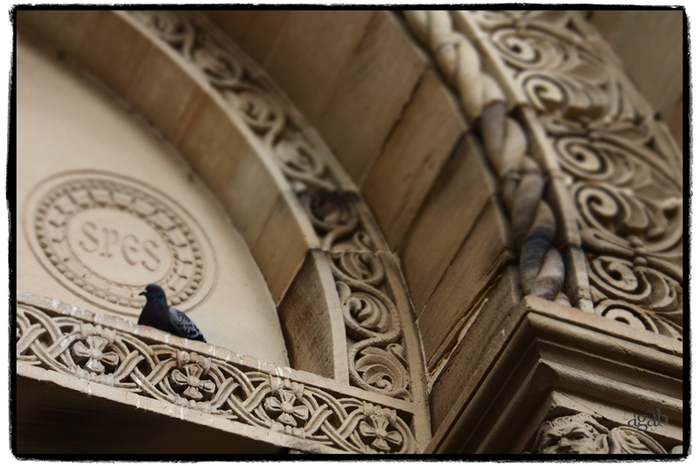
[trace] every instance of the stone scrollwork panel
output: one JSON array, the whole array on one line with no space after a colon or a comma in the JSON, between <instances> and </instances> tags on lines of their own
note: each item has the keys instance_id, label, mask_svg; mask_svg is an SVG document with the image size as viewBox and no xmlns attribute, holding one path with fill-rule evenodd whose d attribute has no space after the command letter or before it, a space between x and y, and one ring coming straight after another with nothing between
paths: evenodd
<instances>
[{"instance_id":1,"label":"stone scrollwork panel","mask_svg":"<svg viewBox=\"0 0 700 466\"><path fill-rule=\"evenodd\" d=\"M135 335L74 317L51 312L20 303L17 308L17 361L19 365L30 365L106 385L185 408L196 410L247 425L257 426L353 453L413 453L416 449L416 443L409 425L396 410L351 397L339 396L328 390L242 366L192 351L185 351L171 345L147 342Z\"/></svg>"},{"instance_id":2,"label":"stone scrollwork panel","mask_svg":"<svg viewBox=\"0 0 700 466\"><path fill-rule=\"evenodd\" d=\"M348 352L351 382L363 388L392 396L411 400L408 390L409 382L405 350L401 342L401 332L400 319L394 302L382 291L378 288L384 279L384 270L380 259L371 253L353 252L333 254L331 266L339 295L347 332L350 341Z\"/></svg>"},{"instance_id":3,"label":"stone scrollwork panel","mask_svg":"<svg viewBox=\"0 0 700 466\"><path fill-rule=\"evenodd\" d=\"M563 124L548 128L549 134L558 137L556 145L564 171L573 178L569 191L576 206L578 222L585 251L593 301L597 313L623 321L640 328L681 339L683 321L683 271L682 267L683 203L681 190L655 166L659 163L645 144L639 130L629 125L626 139L610 130L589 130L582 136L583 129L568 125L569 131L563 131ZM628 319L619 315L620 306L629 308ZM609 305L614 305L619 311L609 312ZM664 323L657 325L649 324L660 321Z\"/></svg>"},{"instance_id":4,"label":"stone scrollwork panel","mask_svg":"<svg viewBox=\"0 0 700 466\"><path fill-rule=\"evenodd\" d=\"M410 399L408 366L402 341L401 318L394 302L381 288L385 277L385 271L372 239L355 207L360 202L358 194L340 190L337 182L321 155L278 97L262 82L260 77L248 69L195 18L184 13L133 11L133 15L152 32L193 65L207 81L237 113L274 156L278 165L290 183L321 241L322 249L329 252L339 295L342 304L349 343L350 380L353 385L375 392L404 399ZM373 428L368 423L364 430L368 432Z\"/></svg>"},{"instance_id":5,"label":"stone scrollwork panel","mask_svg":"<svg viewBox=\"0 0 700 466\"><path fill-rule=\"evenodd\" d=\"M568 11L480 11L470 13L480 28L487 33L491 44L511 74L514 85L528 102L542 115L554 116L569 120L605 120L608 124L614 119L627 118L635 112L621 86L610 72L610 67L577 28Z\"/></svg>"},{"instance_id":6,"label":"stone scrollwork panel","mask_svg":"<svg viewBox=\"0 0 700 466\"><path fill-rule=\"evenodd\" d=\"M241 63L240 59L223 46L197 21L187 14L170 11L133 11L132 14L198 70L203 77L237 113L249 128L273 153L281 169L295 190L312 189L334 190L334 182L327 167L310 140L287 113L284 107L263 82Z\"/></svg>"},{"instance_id":7,"label":"stone scrollwork panel","mask_svg":"<svg viewBox=\"0 0 700 466\"><path fill-rule=\"evenodd\" d=\"M641 261L653 261L657 267L662 267L680 279L682 275L682 194L675 182L660 169L661 161L649 147L650 138L643 130L629 122L623 122L614 126L600 127L547 119L544 126L550 136L554 138L562 169L571 177L570 192L579 212L579 221L583 240L597 250L604 250L604 243L634 251Z\"/></svg>"},{"instance_id":8,"label":"stone scrollwork panel","mask_svg":"<svg viewBox=\"0 0 700 466\"><path fill-rule=\"evenodd\" d=\"M394 301L384 289L386 270L369 235L363 229L361 219L356 207L357 197L353 192L300 192L300 199L317 233L322 240L322 248L327 251L330 265L336 284L348 339L348 357L351 383L364 389L399 398L410 400L408 367L399 312Z\"/></svg>"},{"instance_id":9,"label":"stone scrollwork panel","mask_svg":"<svg viewBox=\"0 0 700 466\"><path fill-rule=\"evenodd\" d=\"M578 265L587 268L595 312L645 330L681 339L683 320L683 200L677 154L665 153L655 141L649 120L635 105L625 84L610 64L577 26L570 13L561 11L493 12L470 12L474 21L488 35L490 45L510 73L513 84L538 114L538 122L544 130L567 181L569 194L576 208L576 216L587 263Z\"/></svg>"}]
</instances>

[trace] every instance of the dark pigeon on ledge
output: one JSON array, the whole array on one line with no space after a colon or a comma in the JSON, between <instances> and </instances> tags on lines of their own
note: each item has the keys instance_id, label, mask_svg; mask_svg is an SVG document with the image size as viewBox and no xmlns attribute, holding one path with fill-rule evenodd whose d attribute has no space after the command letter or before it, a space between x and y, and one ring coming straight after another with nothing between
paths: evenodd
<instances>
[{"instance_id":1,"label":"dark pigeon on ledge","mask_svg":"<svg viewBox=\"0 0 700 466\"><path fill-rule=\"evenodd\" d=\"M168 306L165 292L158 284L149 284L144 291L138 294L146 297L147 301L138 320L138 325L144 325L151 326L188 339L201 341L206 343L205 339L200 331L190 318L180 311L174 308Z\"/></svg>"}]
</instances>

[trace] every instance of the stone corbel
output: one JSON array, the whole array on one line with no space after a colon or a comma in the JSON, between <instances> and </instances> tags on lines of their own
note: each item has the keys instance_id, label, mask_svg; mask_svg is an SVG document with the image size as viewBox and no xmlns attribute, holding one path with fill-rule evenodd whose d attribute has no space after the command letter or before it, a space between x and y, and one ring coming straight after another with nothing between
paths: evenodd
<instances>
[{"instance_id":1,"label":"stone corbel","mask_svg":"<svg viewBox=\"0 0 700 466\"><path fill-rule=\"evenodd\" d=\"M682 344L663 336L654 336L631 328L626 324L532 297L526 297L519 308L500 324L505 329L511 328L510 337L491 368L480 382L475 380L462 393L461 397L435 434L427 451L438 453L519 453L531 449L534 437L543 421L578 412L583 412L601 418L609 427L626 426L633 415L659 411L666 421L653 432L645 432L668 451L684 442L683 419L683 369ZM479 373L478 361L464 371Z\"/></svg>"}]
</instances>

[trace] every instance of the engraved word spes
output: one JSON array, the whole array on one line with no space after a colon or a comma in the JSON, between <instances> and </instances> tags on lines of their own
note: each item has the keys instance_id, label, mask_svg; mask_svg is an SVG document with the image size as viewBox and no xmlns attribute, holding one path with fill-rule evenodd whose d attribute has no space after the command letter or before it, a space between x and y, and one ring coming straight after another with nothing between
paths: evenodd
<instances>
[{"instance_id":1,"label":"engraved word spes","mask_svg":"<svg viewBox=\"0 0 700 466\"><path fill-rule=\"evenodd\" d=\"M102 308L135 316L144 304L138 294L147 283L160 283L167 290L171 305L177 305L185 311L205 299L214 284L216 269L214 255L204 233L187 213L171 199L142 183L108 174L90 172L65 174L48 179L37 187L28 200L26 220L26 230L35 255L52 276L73 293Z\"/></svg>"},{"instance_id":2,"label":"engraved word spes","mask_svg":"<svg viewBox=\"0 0 700 466\"><path fill-rule=\"evenodd\" d=\"M76 215L68 225L68 240L72 250L80 260L94 270L101 270L115 280L125 281L136 286L146 281L162 279L171 265L172 258L166 242L155 229L142 220L123 212L106 209L92 209ZM191 258L182 265L190 268L194 265Z\"/></svg>"}]
</instances>

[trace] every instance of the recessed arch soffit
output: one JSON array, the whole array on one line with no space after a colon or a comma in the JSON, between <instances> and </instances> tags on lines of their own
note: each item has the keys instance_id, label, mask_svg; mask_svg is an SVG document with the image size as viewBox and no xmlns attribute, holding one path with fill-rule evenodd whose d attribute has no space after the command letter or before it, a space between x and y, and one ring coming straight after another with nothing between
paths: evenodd
<instances>
[{"instance_id":1,"label":"recessed arch soffit","mask_svg":"<svg viewBox=\"0 0 700 466\"><path fill-rule=\"evenodd\" d=\"M307 242L307 248L321 248L326 254L337 288L350 341L348 345L349 378L352 384L366 390L399 399L412 400L402 322L409 314L401 316L385 282L387 273L398 273L398 268L388 272L380 256L380 252L388 250L355 189L339 166L332 161L332 155L299 114L295 115L282 96L243 55L209 29L205 20L195 15L170 12L150 12L137 11L124 15L127 20L135 19L160 46L169 46L189 68L205 79L207 88L217 93L226 109L235 112L247 133L265 147L260 156L269 158L267 166L284 176L277 178L279 191L294 193L286 198L303 230L311 230L316 235Z\"/></svg>"}]
</instances>

